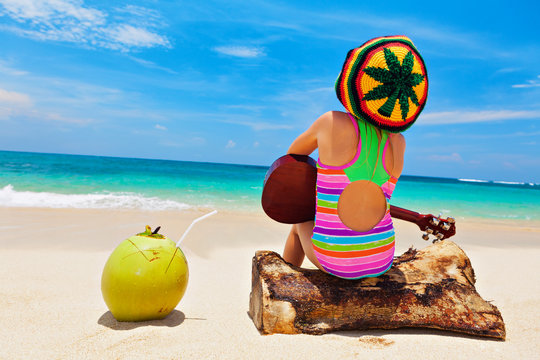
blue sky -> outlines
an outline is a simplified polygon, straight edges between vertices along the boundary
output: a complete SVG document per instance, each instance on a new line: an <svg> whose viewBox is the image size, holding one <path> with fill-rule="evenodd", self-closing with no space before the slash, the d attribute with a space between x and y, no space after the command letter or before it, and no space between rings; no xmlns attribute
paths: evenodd
<svg viewBox="0 0 540 360"><path fill-rule="evenodd" d="M408 143L404 174L447 177L540 182L540 32L535 22L540 6L537 1L505 2L409 2L245 1L165 1L0 0L0 150L11 150L269 165L274 159L285 153L292 140L327 110L343 110L332 88L348 50L376 36L402 34L410 37L424 57L431 85L427 105L415 125L404 133Z"/></svg>

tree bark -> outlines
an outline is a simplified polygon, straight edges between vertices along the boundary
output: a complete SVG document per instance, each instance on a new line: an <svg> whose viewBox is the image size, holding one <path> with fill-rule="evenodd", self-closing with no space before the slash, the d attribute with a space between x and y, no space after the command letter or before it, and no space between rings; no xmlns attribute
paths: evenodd
<svg viewBox="0 0 540 360"><path fill-rule="evenodd" d="M341 279L317 270L296 267L284 261L277 253L269 251L257 251L252 262L252 287L249 314L262 334L282 333L289 334L301 333L318 334L341 330L390 329L405 327L422 327L446 330L501 339L505 339L505 324L497 307L482 299L475 289L475 275L469 259L460 247L445 239L418 251L412 248L402 255L395 258L391 269L380 277L355 280Z"/></svg>

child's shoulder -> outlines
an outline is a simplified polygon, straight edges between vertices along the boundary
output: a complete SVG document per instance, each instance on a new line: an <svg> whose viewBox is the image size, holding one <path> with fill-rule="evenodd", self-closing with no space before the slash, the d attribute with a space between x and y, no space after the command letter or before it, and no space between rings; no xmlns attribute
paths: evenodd
<svg viewBox="0 0 540 360"><path fill-rule="evenodd" d="M317 120L317 122L328 125L332 125L336 123L350 122L350 119L347 113L340 111L329 111L321 115Z"/></svg>
<svg viewBox="0 0 540 360"><path fill-rule="evenodd" d="M402 133L391 133L390 136L391 142L392 140L393 145L401 145L405 146L406 141L405 138Z"/></svg>
<svg viewBox="0 0 540 360"><path fill-rule="evenodd" d="M399 154L403 154L405 150L406 146L406 144L405 137L400 133L393 133L389 135L389 140L393 149L395 153Z"/></svg>

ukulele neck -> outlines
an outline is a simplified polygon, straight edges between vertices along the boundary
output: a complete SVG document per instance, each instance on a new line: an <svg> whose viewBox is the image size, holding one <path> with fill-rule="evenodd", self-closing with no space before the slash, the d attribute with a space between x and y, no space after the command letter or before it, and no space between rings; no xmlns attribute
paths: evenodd
<svg viewBox="0 0 540 360"><path fill-rule="evenodd" d="M395 218L414 223L417 223L421 216L419 213L409 210L395 206L391 205L390 208L390 213L391 217Z"/></svg>

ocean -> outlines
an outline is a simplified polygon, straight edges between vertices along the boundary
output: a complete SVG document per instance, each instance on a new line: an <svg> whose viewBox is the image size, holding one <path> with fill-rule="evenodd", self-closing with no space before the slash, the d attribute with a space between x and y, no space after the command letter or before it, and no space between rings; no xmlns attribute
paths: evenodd
<svg viewBox="0 0 540 360"><path fill-rule="evenodd" d="M113 208L143 209L152 211L160 210L213 209L244 212L262 212L260 201L264 178L268 167L256 166L162 160L0 151L0 206L7 207L94 208L100 209ZM486 219L540 221L540 184L513 182L502 182L473 179L456 179L401 175L393 195L391 204L419 212L461 218L482 218Z"/></svg>

